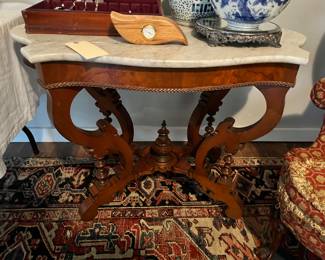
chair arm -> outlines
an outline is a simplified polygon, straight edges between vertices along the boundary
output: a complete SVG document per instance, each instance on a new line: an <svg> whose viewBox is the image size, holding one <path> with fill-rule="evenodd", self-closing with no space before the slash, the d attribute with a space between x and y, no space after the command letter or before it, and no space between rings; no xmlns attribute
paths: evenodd
<svg viewBox="0 0 325 260"><path fill-rule="evenodd" d="M322 78L315 84L312 90L310 95L311 99L316 106L322 109L325 109L325 78Z"/></svg>

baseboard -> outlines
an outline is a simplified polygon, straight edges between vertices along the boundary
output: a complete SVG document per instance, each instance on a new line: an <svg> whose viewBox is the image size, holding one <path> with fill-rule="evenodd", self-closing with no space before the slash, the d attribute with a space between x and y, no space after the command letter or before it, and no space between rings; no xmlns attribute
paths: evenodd
<svg viewBox="0 0 325 260"><path fill-rule="evenodd" d="M310 142L314 141L319 131L319 128L275 128L272 132L257 140L258 141L288 142ZM52 128L36 128L32 127L30 128L37 142L66 142L68 141L58 133L56 129ZM154 140L157 136L157 127L145 126L135 126L135 141L150 141ZM186 141L186 127L168 127L170 132L170 136L171 140L178 141ZM21 131L12 142L27 142L28 140L25 134Z"/></svg>

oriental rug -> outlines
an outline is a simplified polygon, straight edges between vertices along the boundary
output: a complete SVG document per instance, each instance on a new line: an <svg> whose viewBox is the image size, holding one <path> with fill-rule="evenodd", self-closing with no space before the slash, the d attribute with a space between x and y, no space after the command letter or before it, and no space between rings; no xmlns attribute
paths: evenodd
<svg viewBox="0 0 325 260"><path fill-rule="evenodd" d="M238 186L239 193L245 203L244 218L235 221L226 217L222 203L212 201L201 191L199 186L184 176L169 174L158 174L141 179L128 185L124 192L117 194L113 202L100 208L98 216L92 221L87 222L81 221L78 212L78 205L88 194L88 187L94 173L93 162L88 159L78 160L71 158L62 159L40 158L15 158L6 161L8 169L4 178L0 180L0 259L40 259L169 259L179 260L206 259L260 259L263 251L271 250L272 242L277 234L278 214L276 207L276 186L282 162L279 158L245 158L235 157L234 168L240 175ZM107 162L113 164L114 160Z"/></svg>

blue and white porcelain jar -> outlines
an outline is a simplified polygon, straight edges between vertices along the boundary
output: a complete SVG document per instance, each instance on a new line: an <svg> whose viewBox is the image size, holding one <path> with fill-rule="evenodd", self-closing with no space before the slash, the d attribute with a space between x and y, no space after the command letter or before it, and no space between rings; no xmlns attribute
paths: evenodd
<svg viewBox="0 0 325 260"><path fill-rule="evenodd" d="M171 12L172 17L180 24L182 25L191 26L197 19L207 17L211 17L215 16L215 13L213 8L211 4L211 0L168 0Z"/></svg>
<svg viewBox="0 0 325 260"><path fill-rule="evenodd" d="M211 0L212 5L217 15L221 18L227 21L229 29L240 31L251 31L258 30L259 24L269 21L279 15L282 10L287 6L290 0Z"/></svg>

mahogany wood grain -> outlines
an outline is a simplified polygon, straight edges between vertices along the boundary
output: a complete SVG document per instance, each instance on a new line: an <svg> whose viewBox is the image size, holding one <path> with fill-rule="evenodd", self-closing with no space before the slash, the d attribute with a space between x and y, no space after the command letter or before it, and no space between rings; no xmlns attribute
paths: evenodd
<svg viewBox="0 0 325 260"><path fill-rule="evenodd" d="M42 34L57 34L80 35L117 36L119 35L111 21L109 13L99 12L98 13L92 12L88 12L78 11L70 12L47 10L48 11L26 9L28 10L22 12L25 23L25 28L27 33Z"/></svg>
<svg viewBox="0 0 325 260"><path fill-rule="evenodd" d="M74 83L78 85L98 86L125 89L149 91L195 91L216 90L224 88L240 87L235 84L241 84L252 85L265 82L281 82L290 84L293 86L296 80L296 76L299 65L278 63L266 64L258 64L234 66L225 67L185 69L136 67L95 63L55 61L36 65L39 72L41 82L44 88L49 88L58 87L58 84L67 83Z"/></svg>
<svg viewBox="0 0 325 260"><path fill-rule="evenodd" d="M94 11L95 7L95 3L88 3L88 9L84 12L84 6L79 6L83 2L76 3L76 7L72 10L54 10L55 7L60 5L60 1L56 1L56 5L53 0L46 0L38 3L22 11L22 13L25 23L25 28L27 33L56 34L87 35L110 36L115 36L119 35L112 23L110 13L113 10L124 13L129 13L151 15L163 15L163 13L160 0L146 0L118 1L112 0L101 3L100 2L98 11ZM66 0L68 1L64 1L67 9L72 5L73 1Z"/></svg>

